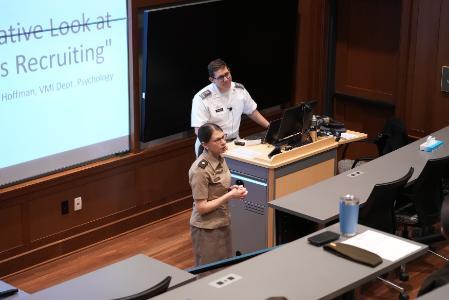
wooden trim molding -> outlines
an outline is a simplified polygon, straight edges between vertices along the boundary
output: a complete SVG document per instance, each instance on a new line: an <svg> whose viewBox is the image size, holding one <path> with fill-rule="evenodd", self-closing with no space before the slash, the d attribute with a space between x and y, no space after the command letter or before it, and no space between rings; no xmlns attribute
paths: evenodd
<svg viewBox="0 0 449 300"><path fill-rule="evenodd" d="M107 223L100 226L94 226L77 234L70 235L66 237L19 254L0 260L0 277L13 274L27 269L34 266L86 248L94 245L99 242L121 235L146 225L153 223L166 217L190 209L193 201L191 197L186 197L157 207L149 208L143 211L137 212L132 215L116 220Z"/></svg>

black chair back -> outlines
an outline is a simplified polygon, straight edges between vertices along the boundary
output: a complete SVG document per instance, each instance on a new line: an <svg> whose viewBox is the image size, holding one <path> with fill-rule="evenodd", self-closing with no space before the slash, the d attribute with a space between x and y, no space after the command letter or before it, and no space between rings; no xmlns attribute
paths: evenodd
<svg viewBox="0 0 449 300"><path fill-rule="evenodd" d="M167 291L171 281L171 276L166 276L163 280L151 287L141 292L131 295L119 298L113 299L111 300L146 300L161 294Z"/></svg>
<svg viewBox="0 0 449 300"><path fill-rule="evenodd" d="M449 156L447 157L433 159L429 159L419 176L413 183L411 187L412 193L412 201L418 215L419 223L423 226L429 226L439 221L442 201L443 197L442 184L442 178L449 162Z"/></svg>
<svg viewBox="0 0 449 300"><path fill-rule="evenodd" d="M359 223L385 232L391 233L395 233L395 221L394 210L395 202L406 184L412 175L414 170L412 166L407 173L402 177L394 181L375 185L367 200L360 209L359 216Z"/></svg>
<svg viewBox="0 0 449 300"><path fill-rule="evenodd" d="M393 117L387 120L381 132L379 132L375 138L358 141L360 143L367 143L374 144L378 151L378 157L384 155L400 148L408 144L409 140L406 128L404 123L398 117ZM342 159L338 163L338 172L341 173L353 168L357 166L361 162L366 162L371 160L376 157L359 157L352 160L346 158L346 154L349 148L349 146L357 143L348 143L344 145L342 155Z"/></svg>
<svg viewBox="0 0 449 300"><path fill-rule="evenodd" d="M383 130L379 134L375 142L379 153L379 157L383 155L398 149L408 144L409 141L406 128L404 123L399 118L393 117L386 121Z"/></svg>

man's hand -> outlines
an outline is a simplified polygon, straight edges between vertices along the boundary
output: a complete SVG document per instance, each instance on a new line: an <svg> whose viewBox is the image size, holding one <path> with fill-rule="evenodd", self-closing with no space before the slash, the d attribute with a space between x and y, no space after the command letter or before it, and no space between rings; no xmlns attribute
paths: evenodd
<svg viewBox="0 0 449 300"><path fill-rule="evenodd" d="M255 110L254 112L247 116L256 123L263 127L263 128L267 129L269 125L269 122L262 116L258 110Z"/></svg>

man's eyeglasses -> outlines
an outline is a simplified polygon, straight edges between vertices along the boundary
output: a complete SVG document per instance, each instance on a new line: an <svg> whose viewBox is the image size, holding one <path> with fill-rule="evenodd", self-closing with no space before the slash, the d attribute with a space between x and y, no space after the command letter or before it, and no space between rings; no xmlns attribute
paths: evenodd
<svg viewBox="0 0 449 300"><path fill-rule="evenodd" d="M231 74L230 72L226 72L226 73L220 76L216 77L213 78L219 81L224 82L225 79L229 79L228 80L231 78Z"/></svg>
<svg viewBox="0 0 449 300"><path fill-rule="evenodd" d="M227 137L227 134L222 134L224 135L220 137L213 140L212 141L212 142L216 142L217 143L223 140L226 141Z"/></svg>

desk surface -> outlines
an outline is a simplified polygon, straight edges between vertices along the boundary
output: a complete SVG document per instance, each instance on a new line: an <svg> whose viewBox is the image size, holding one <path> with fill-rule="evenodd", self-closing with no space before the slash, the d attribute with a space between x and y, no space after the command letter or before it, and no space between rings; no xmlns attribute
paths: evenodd
<svg viewBox="0 0 449 300"><path fill-rule="evenodd" d="M266 168L274 169L291 163L338 147L338 145L360 140L366 139L367 135L366 134L348 130L347 133L350 133L353 137L349 139L342 138L339 142L335 142L335 138L333 136L321 137L315 142L291 149L293 150L286 151L268 158L268 154L274 149L274 146L269 144L263 144L248 146L237 146L232 142L228 143L228 151L223 155L226 157L241 161Z"/></svg>
<svg viewBox="0 0 449 300"><path fill-rule="evenodd" d="M357 141L365 140L368 137L366 133L363 133L350 130L347 130L343 135L338 142L339 145L342 145ZM345 134L350 137L345 137L346 135Z"/></svg>
<svg viewBox="0 0 449 300"><path fill-rule="evenodd" d="M283 296L289 299L328 299L338 296L367 282L378 276L422 255L426 252L427 246L406 240L420 247L419 249L398 261L394 262L384 260L382 264L373 268L350 261L325 251L320 247L313 246L307 242L307 236L243 262L186 285L167 292L154 299L189 299L193 300L202 299L265 299L272 296ZM208 284L230 274L242 277L230 284L219 288L214 287ZM339 232L339 223L324 229ZM369 228L359 225L357 231L362 232Z"/></svg>
<svg viewBox="0 0 449 300"><path fill-rule="evenodd" d="M420 297L417 298L420 300L436 300L447 299L449 294L449 284L447 284L445 285L440 287L428 293L427 293Z"/></svg>
<svg viewBox="0 0 449 300"><path fill-rule="evenodd" d="M94 299L96 300L117 298L137 293L149 288L160 281L168 275L172 276L170 287L175 286L193 280L195 276L187 272L141 254L107 266L73 279L35 293L28 299L36 299L49 300L53 299L64 300Z"/></svg>
<svg viewBox="0 0 449 300"><path fill-rule="evenodd" d="M29 294L19 289L18 293L3 299L7 300L18 300L29 299ZM5 282L0 280L0 291L10 289L15 287L9 284Z"/></svg>
<svg viewBox="0 0 449 300"><path fill-rule="evenodd" d="M295 192L270 202L268 205L274 208L320 224L325 224L338 218L338 206L339 198L346 194L352 194L358 197L362 203L366 201L372 190L375 184L389 182L404 176L410 167L414 167L414 172L410 180L411 182L419 176L428 159L444 157L449 155L449 127L446 127L432 134L436 139L444 141L444 144L433 152L430 153L419 150L419 145L423 143L426 138L423 138L381 157L346 172L322 181L314 185ZM362 172L362 174L354 177L348 175L358 171Z"/></svg>

